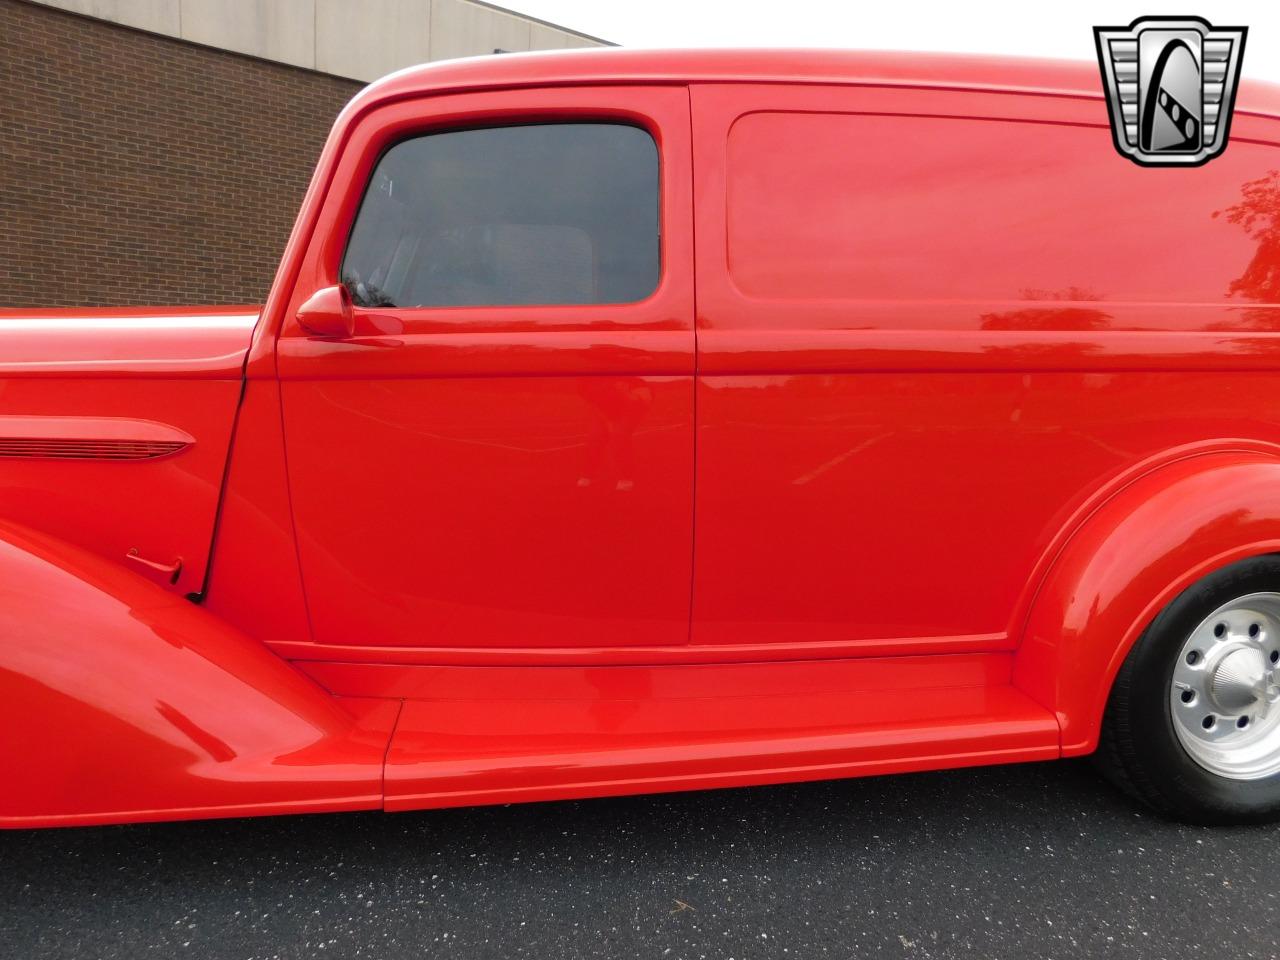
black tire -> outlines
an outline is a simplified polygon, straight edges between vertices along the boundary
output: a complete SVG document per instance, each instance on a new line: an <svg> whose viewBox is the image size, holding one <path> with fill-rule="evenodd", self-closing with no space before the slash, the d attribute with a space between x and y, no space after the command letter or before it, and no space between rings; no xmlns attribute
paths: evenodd
<svg viewBox="0 0 1280 960"><path fill-rule="evenodd" d="M1179 742L1170 710L1169 692L1177 657L1190 634L1215 610L1234 599L1258 592L1280 592L1280 555L1269 555L1241 561L1210 574L1173 600L1147 628L1122 665L1110 694L1096 760L1103 773L1126 793L1167 816L1195 824L1239 824L1280 821L1280 773L1255 780L1240 780L1219 776L1196 763Z"/></svg>

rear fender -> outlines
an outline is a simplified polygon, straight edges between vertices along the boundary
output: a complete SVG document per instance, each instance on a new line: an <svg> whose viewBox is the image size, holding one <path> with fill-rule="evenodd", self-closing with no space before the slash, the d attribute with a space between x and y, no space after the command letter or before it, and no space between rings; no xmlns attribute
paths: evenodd
<svg viewBox="0 0 1280 960"><path fill-rule="evenodd" d="M396 701L334 698L277 656L201 608L87 551L16 526L0 526L0 783L0 827L41 826L381 807L382 762L398 709Z"/></svg>
<svg viewBox="0 0 1280 960"><path fill-rule="evenodd" d="M1117 672L1134 643L1158 613L1182 591L1212 571L1247 557L1280 551L1280 459L1268 452L1241 450L1194 455L1155 470L1133 481L1098 506L1060 548L1031 604L1014 664L1014 684L1058 716L1064 756L1088 753L1096 747L1108 694Z"/></svg>

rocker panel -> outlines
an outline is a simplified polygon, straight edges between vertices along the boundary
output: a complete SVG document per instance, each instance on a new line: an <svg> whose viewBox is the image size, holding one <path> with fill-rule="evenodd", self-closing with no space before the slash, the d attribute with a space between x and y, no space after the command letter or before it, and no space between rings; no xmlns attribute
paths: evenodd
<svg viewBox="0 0 1280 960"><path fill-rule="evenodd" d="M1051 714L1009 685L901 690L861 690L708 697L671 697L638 690L631 698L491 701L407 701L387 758L385 809L394 810L741 786L1055 758L1059 756L1057 724Z"/></svg>

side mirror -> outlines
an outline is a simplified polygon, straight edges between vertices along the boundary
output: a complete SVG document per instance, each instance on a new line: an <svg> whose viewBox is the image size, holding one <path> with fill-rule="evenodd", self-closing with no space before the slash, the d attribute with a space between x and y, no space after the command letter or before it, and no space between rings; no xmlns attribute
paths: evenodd
<svg viewBox="0 0 1280 960"><path fill-rule="evenodd" d="M354 317L351 297L346 287L341 284L320 289L303 303L297 311L296 319L300 327L311 335L330 338L348 338L354 333Z"/></svg>

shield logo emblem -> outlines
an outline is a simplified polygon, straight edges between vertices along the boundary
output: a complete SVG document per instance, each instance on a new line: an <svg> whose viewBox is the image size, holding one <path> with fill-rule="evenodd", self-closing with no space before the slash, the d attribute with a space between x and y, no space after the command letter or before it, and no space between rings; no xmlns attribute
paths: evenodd
<svg viewBox="0 0 1280 960"><path fill-rule="evenodd" d="M1221 154L1226 147L1247 27L1216 27L1197 17L1148 17L1136 20L1128 27L1098 27L1094 30L1115 146L1121 154L1144 166L1197 166Z"/></svg>

